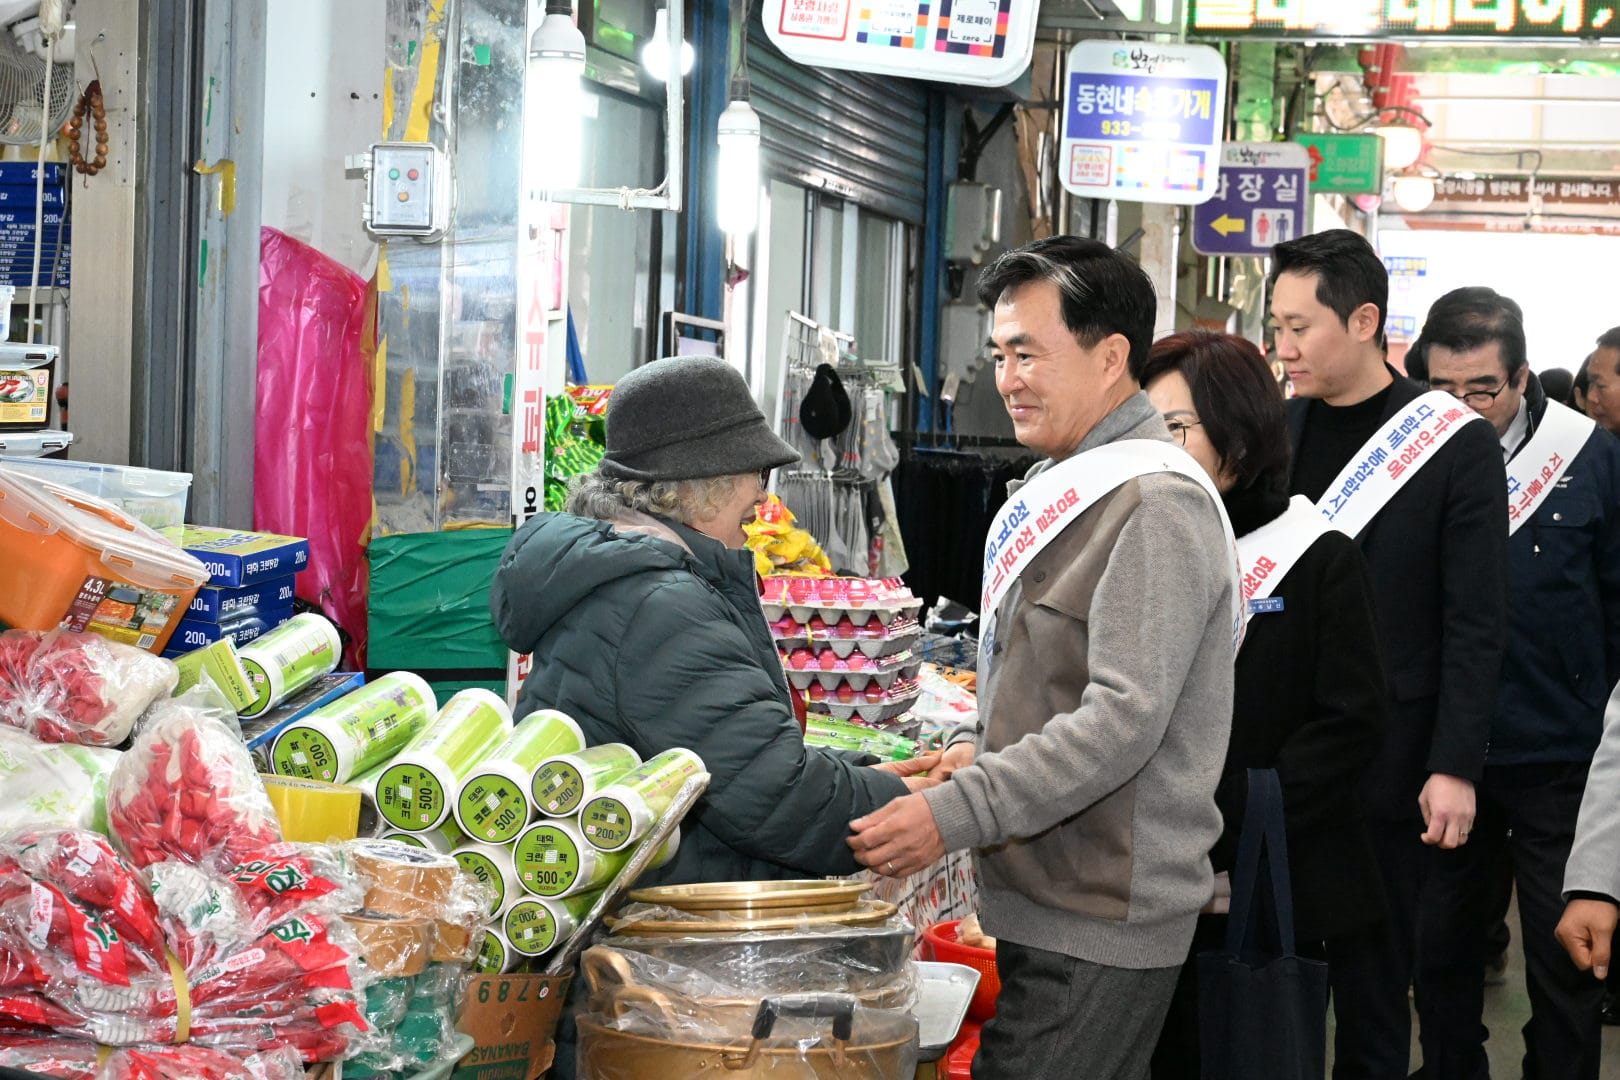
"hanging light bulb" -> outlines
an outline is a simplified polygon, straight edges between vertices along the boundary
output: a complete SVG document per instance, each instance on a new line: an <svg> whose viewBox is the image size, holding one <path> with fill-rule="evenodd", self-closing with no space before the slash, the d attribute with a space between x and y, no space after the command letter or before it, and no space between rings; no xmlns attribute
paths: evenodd
<svg viewBox="0 0 1620 1080"><path fill-rule="evenodd" d="M1404 211L1410 213L1418 213L1428 208L1434 201L1436 194L1436 186L1433 178L1418 173L1396 176L1393 185L1393 193L1396 204Z"/></svg>
<svg viewBox="0 0 1620 1080"><path fill-rule="evenodd" d="M739 237L751 234L757 225L760 182L760 157L761 127L759 119L746 97L733 99L719 117L718 132L717 222L726 235Z"/></svg>
<svg viewBox="0 0 1620 1080"><path fill-rule="evenodd" d="M1417 128L1404 124L1390 124L1377 127L1376 132L1384 141L1384 163L1387 170L1398 172L1414 164L1423 152L1423 134Z"/></svg>
<svg viewBox="0 0 1620 1080"><path fill-rule="evenodd" d="M571 0L547 0L545 17L531 38L525 80L525 119L530 128L525 137L527 182L542 193L578 187L581 165L586 49L584 37L573 21Z"/></svg>
<svg viewBox="0 0 1620 1080"><path fill-rule="evenodd" d="M642 52L642 62L648 73L661 82L668 82L670 69L669 21L666 7L661 3L655 13L655 21L651 37ZM693 46L683 39L680 46L680 73L683 77L691 72L694 62Z"/></svg>

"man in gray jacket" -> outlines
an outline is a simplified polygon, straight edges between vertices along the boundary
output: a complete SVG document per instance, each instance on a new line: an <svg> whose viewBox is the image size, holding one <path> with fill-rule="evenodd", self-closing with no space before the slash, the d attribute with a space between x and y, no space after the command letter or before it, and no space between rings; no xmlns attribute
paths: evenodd
<svg viewBox="0 0 1620 1080"><path fill-rule="evenodd" d="M1217 500L1195 477L1136 381L1151 341L1156 306L1152 285L1137 266L1099 242L1059 236L1005 254L981 278L980 297L996 307L992 343L998 386L1021 442L1044 455L993 528L987 564L985 646L980 660L982 725L973 764L967 746L951 751L951 780L856 820L851 845L864 865L895 877L913 873L950 850L972 848L978 857L981 923L998 941L997 962L1002 984L997 1016L983 1031L975 1080L1143 1078L1200 911L1213 892L1208 852L1222 829L1214 798L1230 731L1236 603L1235 559ZM1142 468L1120 464L1140 454Z"/></svg>
<svg viewBox="0 0 1620 1080"><path fill-rule="evenodd" d="M1613 939L1620 910L1620 687L1616 688L1608 701L1603 740L1593 760L1578 817L1575 839L1565 870L1564 890L1567 906L1555 933L1578 968L1591 971L1599 980L1608 978Z"/></svg>

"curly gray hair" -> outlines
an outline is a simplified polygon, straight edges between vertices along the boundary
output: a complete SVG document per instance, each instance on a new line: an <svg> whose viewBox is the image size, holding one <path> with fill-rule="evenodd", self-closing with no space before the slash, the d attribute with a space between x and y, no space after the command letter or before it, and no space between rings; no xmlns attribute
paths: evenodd
<svg viewBox="0 0 1620 1080"><path fill-rule="evenodd" d="M671 518L686 525L715 516L736 493L739 481L756 481L752 475L725 476L673 481L656 481L650 482L613 478L596 470L576 478L571 485L566 511L577 516L607 521L617 520L630 511Z"/></svg>

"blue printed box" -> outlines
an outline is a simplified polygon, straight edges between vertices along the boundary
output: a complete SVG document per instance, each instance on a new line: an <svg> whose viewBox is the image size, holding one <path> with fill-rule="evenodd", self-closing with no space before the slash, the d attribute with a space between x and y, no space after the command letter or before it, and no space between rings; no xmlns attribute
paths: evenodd
<svg viewBox="0 0 1620 1080"><path fill-rule="evenodd" d="M289 606L234 619L223 624L188 618L179 623L164 653L169 659L199 649L220 640L231 640L239 649L292 617L293 609Z"/></svg>
<svg viewBox="0 0 1620 1080"><path fill-rule="evenodd" d="M162 533L204 564L211 576L210 585L227 588L242 588L294 575L307 567L309 558L309 544L307 539L200 526L186 525L163 528Z"/></svg>
<svg viewBox="0 0 1620 1080"><path fill-rule="evenodd" d="M292 607L295 597L295 581L291 576L243 588L224 588L209 586L200 589L185 614L186 620L221 623L265 611Z"/></svg>

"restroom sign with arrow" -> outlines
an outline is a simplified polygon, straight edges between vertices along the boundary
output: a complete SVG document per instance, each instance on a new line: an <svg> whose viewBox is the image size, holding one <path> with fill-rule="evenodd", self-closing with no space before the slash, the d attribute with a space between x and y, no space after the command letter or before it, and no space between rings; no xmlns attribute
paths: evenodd
<svg viewBox="0 0 1620 1080"><path fill-rule="evenodd" d="M1213 256L1267 256L1275 245L1298 237L1306 229L1311 161L1306 148L1296 143L1225 143L1214 198L1194 209L1192 242L1196 251Z"/></svg>

